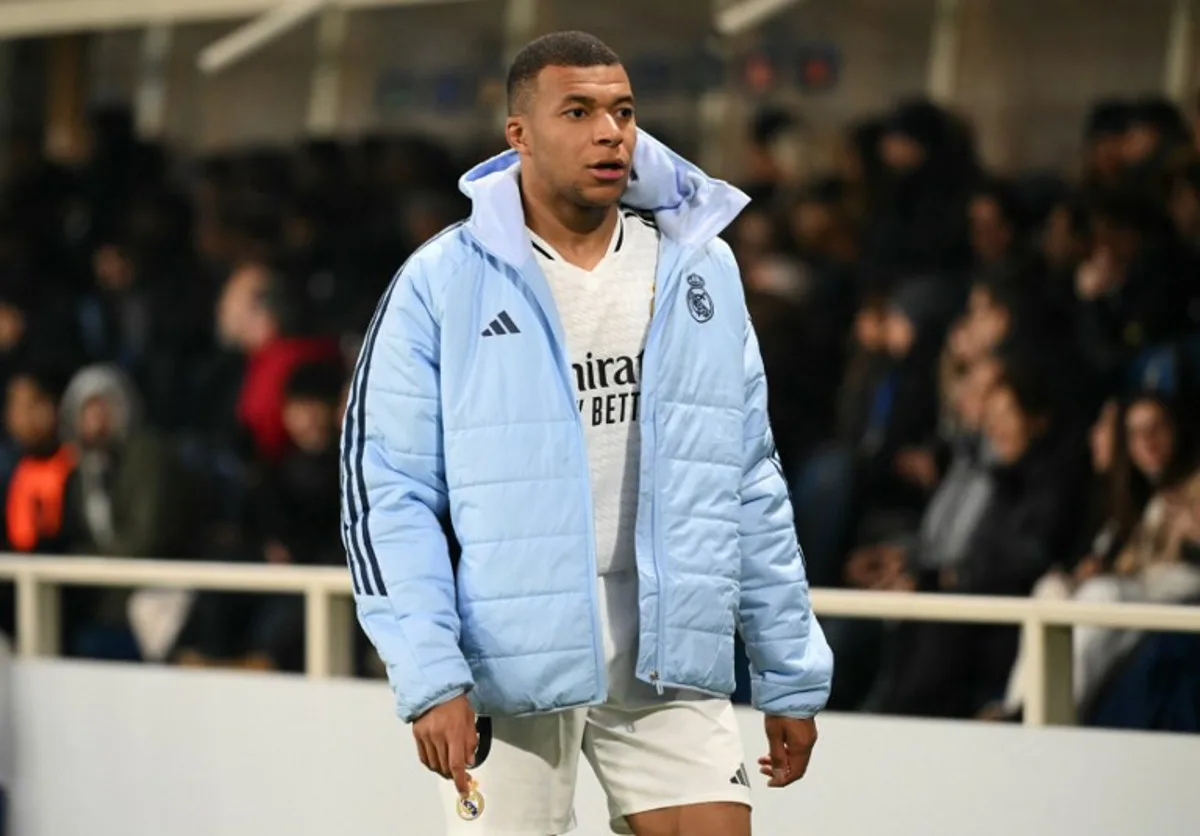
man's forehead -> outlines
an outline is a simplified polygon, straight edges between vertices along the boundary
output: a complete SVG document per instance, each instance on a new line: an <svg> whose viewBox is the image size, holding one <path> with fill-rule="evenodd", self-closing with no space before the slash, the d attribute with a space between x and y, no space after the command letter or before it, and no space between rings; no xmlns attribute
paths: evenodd
<svg viewBox="0 0 1200 836"><path fill-rule="evenodd" d="M624 68L620 64L585 67L549 66L542 70L537 79L540 93L561 99L579 96L600 100L605 99L615 99L632 96L629 78Z"/></svg>

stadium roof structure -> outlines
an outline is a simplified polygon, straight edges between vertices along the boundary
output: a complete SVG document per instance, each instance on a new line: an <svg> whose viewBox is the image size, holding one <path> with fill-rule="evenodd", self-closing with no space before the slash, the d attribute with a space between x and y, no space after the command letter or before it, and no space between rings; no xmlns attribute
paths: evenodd
<svg viewBox="0 0 1200 836"><path fill-rule="evenodd" d="M191 0L0 0L0 38L40 36L111 29L139 28L165 24L177 24L242 19L304 7L311 7L312 13L325 7L353 10L461 2L465 0Z"/></svg>
<svg viewBox="0 0 1200 836"><path fill-rule="evenodd" d="M287 30L316 15L335 10L349 11L477 1L473 0L0 0L0 39L117 29L152 28L181 24L254 18L249 22L207 48L200 56L200 69L211 74L258 49ZM952 100L957 76L962 0L935 0L926 91L937 101ZM1164 62L1164 91L1174 100L1183 101L1190 89L1196 0L1172 0ZM707 0L712 10L715 31L722 36L733 36L761 26L775 14L806 0ZM536 0L508 0L508 19L515 23L536 17Z"/></svg>

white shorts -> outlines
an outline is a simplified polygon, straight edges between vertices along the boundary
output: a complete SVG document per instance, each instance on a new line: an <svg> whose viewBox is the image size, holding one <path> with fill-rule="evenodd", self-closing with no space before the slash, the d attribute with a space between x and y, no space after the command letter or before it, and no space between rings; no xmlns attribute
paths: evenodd
<svg viewBox="0 0 1200 836"><path fill-rule="evenodd" d="M475 821L463 821L456 813L457 794L452 782L442 781L443 804L447 814L448 836L558 836L575 828L574 804L580 752L586 757L607 797L611 828L617 834L631 834L624 817L660 808L719 802L751 804L741 733L730 701L670 690L661 696L633 676L637 636L635 575L602 577L600 588L610 692L608 704L527 718L491 718L492 742L486 759L471 772L485 801L483 814Z"/></svg>

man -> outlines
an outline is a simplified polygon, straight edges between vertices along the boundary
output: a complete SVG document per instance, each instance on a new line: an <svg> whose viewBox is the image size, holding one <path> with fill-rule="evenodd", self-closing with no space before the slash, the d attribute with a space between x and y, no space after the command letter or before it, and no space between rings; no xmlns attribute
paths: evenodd
<svg viewBox="0 0 1200 836"><path fill-rule="evenodd" d="M532 42L509 71L509 151L466 174L461 185L473 202L472 218L434 238L400 270L370 326L351 390L343 437L344 536L362 623L387 666L401 718L412 723L423 763L453 783L461 799L449 832L549 836L569 831L579 752L587 757L607 792L614 831L639 835L744 836L750 832L749 789L736 717L726 696L734 689L734 629L746 637L756 705L766 713L770 753L759 765L780 788L802 777L817 735L813 718L827 700L833 660L812 612L788 499L767 421L765 382L733 255L716 237L748 202L739 191L707 177L637 129L629 80L616 55L589 34L561 32Z"/></svg>

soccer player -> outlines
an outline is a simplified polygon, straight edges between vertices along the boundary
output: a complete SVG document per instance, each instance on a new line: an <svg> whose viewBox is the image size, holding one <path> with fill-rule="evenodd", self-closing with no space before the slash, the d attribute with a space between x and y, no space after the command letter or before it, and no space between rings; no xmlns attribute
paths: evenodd
<svg viewBox="0 0 1200 836"><path fill-rule="evenodd" d="M344 536L361 622L386 664L401 719L411 723L423 764L445 778L450 834L556 836L574 827L573 799L580 754L588 759L607 795L613 831L641 836L745 836L750 833L750 790L734 708L734 630L741 630L751 662L754 703L764 714L769 753L758 764L776 788L803 777L816 737L814 717L827 701L832 655L812 611L786 487L768 423L766 383L734 258L717 236L749 202L740 191L707 176L637 128L633 92L617 55L591 35L569 31L534 40L515 59L508 78L507 152L467 172L460 183L474 204L470 219L433 238L404 265L376 309L352 384L343 435Z"/></svg>

